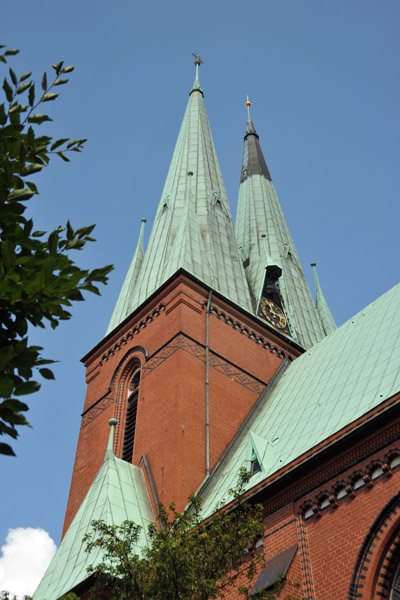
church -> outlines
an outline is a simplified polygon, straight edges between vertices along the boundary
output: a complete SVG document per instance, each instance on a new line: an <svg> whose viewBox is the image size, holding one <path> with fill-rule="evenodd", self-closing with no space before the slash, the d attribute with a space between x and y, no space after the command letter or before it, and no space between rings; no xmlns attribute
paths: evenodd
<svg viewBox="0 0 400 600"><path fill-rule="evenodd" d="M82 359L86 369L87 390L61 545L35 593L34 600L56 600L71 590L84 598L89 588L87 566L101 559L85 553L81 540L95 518L114 525L129 519L144 527L137 548L146 547L146 526L155 520L157 504L174 502L181 511L194 491L204 499L204 515L211 515L217 503L229 503L229 491L235 484L241 466L252 472L246 495L263 506L263 534L257 542L267 561L254 581L254 589L272 589L279 571L289 580L281 596L292 592L290 581L299 583L299 596L312 600L400 599L400 284L393 288L337 329L319 283L314 263L315 302L310 290L276 193L247 99L247 117L237 211L234 225L208 120L199 75L200 58L196 55L196 74L146 249L143 242L145 222L104 338Z"/></svg>

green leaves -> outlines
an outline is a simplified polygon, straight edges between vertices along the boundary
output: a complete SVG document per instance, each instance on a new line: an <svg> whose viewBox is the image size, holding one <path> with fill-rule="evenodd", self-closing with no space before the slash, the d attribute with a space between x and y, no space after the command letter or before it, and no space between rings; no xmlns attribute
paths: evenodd
<svg viewBox="0 0 400 600"><path fill-rule="evenodd" d="M7 98L8 102L11 102L13 98L13 90L5 77L3 83L3 88Z"/></svg>
<svg viewBox="0 0 400 600"><path fill-rule="evenodd" d="M18 79L15 73L11 67L9 70L9 71L11 79L14 85L17 85L18 81Z"/></svg>
<svg viewBox="0 0 400 600"><path fill-rule="evenodd" d="M53 373L50 369L46 368L43 368L39 369L39 371L42 377L49 380L54 380L55 378Z"/></svg>
<svg viewBox="0 0 400 600"><path fill-rule="evenodd" d="M53 69L55 69L57 76L61 71L63 63L63 61L62 61L56 64L52 64Z"/></svg>
<svg viewBox="0 0 400 600"><path fill-rule="evenodd" d="M28 100L29 100L29 104L32 108L34 106L35 96L35 88L34 84L32 84L29 89Z"/></svg>
<svg viewBox="0 0 400 600"><path fill-rule="evenodd" d="M88 569L89 573L96 573L91 598L98 600L122 598L133 600L147 598L162 600L200 600L222 598L227 594L236 596L235 591L248 599L255 575L263 563L263 553L251 552L245 557L245 549L253 545L255 538L263 528L261 517L261 506L247 503L244 496L245 486L250 476L247 471L241 470L236 488L231 490L233 499L227 511L216 507L214 514L204 522L202 515L202 499L196 496L189 497L189 507L180 513L172 503L169 507L158 505L159 528L154 522L148 528L146 537L149 543L138 556L137 552L139 539L143 536L141 527L128 520L119 525L108 525L102 521L92 521L92 531L84 537L87 552L100 549L103 562ZM279 596L282 586L272 592L260 592L256 598L275 598Z"/></svg>
<svg viewBox="0 0 400 600"><path fill-rule="evenodd" d="M30 71L25 73L20 77L20 82L22 82L29 78L31 76L32 72Z"/></svg>
<svg viewBox="0 0 400 600"><path fill-rule="evenodd" d="M53 120L46 115L40 114L36 114L34 115L30 115L28 118L28 123L42 124L43 122L47 121L51 121Z"/></svg>
<svg viewBox="0 0 400 600"><path fill-rule="evenodd" d="M58 150L57 155L61 157L64 161L69 162L70 160L65 154L63 151L59 151Z"/></svg>
<svg viewBox="0 0 400 600"><path fill-rule="evenodd" d="M18 396L30 394L35 392L39 390L41 385L37 382L33 381L26 381L17 386L14 391L14 394Z"/></svg>
<svg viewBox="0 0 400 600"><path fill-rule="evenodd" d="M99 293L96 283L106 283L111 267L105 267L91 271L80 269L69 256L70 250L82 250L85 244L94 240L90 235L94 226L82 227L75 230L69 222L65 228L59 227L49 234L34 225L33 220L25 216L28 200L38 193L37 185L30 179L49 166L52 154L57 153L64 161L69 161L68 154L80 151L86 140L63 138L55 141L49 136L37 133L37 129L53 119L40 112L40 103L57 100L58 94L51 91L54 86L64 85L69 81L61 75L72 71L73 67L63 67L63 62L53 65L57 75L50 85L46 73L41 79L43 94L38 100L35 95L35 85L31 80L31 72L27 71L20 78L11 67L2 81L3 100L0 104L0 229L2 233L0 244L0 436L18 437L18 426L29 425L24 415L29 406L20 399L39 390L41 384L33 378L37 375L47 381L54 379L54 374L48 366L52 361L41 356L42 348L29 344L30 327L47 327L56 328L61 321L70 319L71 315L67 309L75 302L84 300L84 292ZM0 454L14 455L13 450L9 444L0 442ZM0 63L7 63L6 57L16 54L16 50L0 51Z"/></svg>
<svg viewBox="0 0 400 600"><path fill-rule="evenodd" d="M21 201L30 199L34 194L35 193L30 190L25 188L21 189L18 189L13 191L8 194L7 199L10 202L16 200Z"/></svg>
<svg viewBox="0 0 400 600"><path fill-rule="evenodd" d="M58 96L58 94L52 93L46 93L42 96L41 101L44 102L51 101L55 100Z"/></svg>
<svg viewBox="0 0 400 600"><path fill-rule="evenodd" d="M60 139L55 142L51 145L50 150L53 151L60 146L68 142L68 138L64 139Z"/></svg>

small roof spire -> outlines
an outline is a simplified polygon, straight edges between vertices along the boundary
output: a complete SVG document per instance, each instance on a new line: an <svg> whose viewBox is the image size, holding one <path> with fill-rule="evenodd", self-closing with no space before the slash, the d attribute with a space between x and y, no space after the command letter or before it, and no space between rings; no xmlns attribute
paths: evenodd
<svg viewBox="0 0 400 600"><path fill-rule="evenodd" d="M115 418L110 418L112 419L109 419L108 423L110 427L110 431L106 454L106 459L114 455L113 450L114 429L118 422Z"/></svg>
<svg viewBox="0 0 400 600"><path fill-rule="evenodd" d="M199 54L195 53L192 52L192 54L195 58L194 64L196 68L195 81L189 94L190 96L193 91L199 91L204 96L203 92L200 85L199 78L199 66L204 63Z"/></svg>
<svg viewBox="0 0 400 600"><path fill-rule="evenodd" d="M327 335L336 329L336 325L327 303L323 294L319 281L316 268L316 263L314 262L310 264L313 269L315 286L315 304L318 315L323 329L326 335Z"/></svg>
<svg viewBox="0 0 400 600"><path fill-rule="evenodd" d="M146 219L142 217L140 233L136 249L118 299L108 326L106 334L108 334L113 328L127 317L130 311L128 307L129 298L134 292L135 288L140 272L144 256L144 247L143 242Z"/></svg>

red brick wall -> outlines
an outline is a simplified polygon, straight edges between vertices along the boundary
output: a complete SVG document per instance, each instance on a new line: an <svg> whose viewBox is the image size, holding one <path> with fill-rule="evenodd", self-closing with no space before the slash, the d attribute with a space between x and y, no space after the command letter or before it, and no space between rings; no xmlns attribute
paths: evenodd
<svg viewBox="0 0 400 600"><path fill-rule="evenodd" d="M269 560L295 544L298 549L287 575L289 582L301 584L297 590L287 585L279 598L284 598L290 592L297 598L306 598L310 600L328 600L389 598L390 582L400 557L400 466L389 468L393 457L400 454L400 421L396 419L367 437L360 437L352 447L338 453L334 459L324 462L299 480L294 477L271 496L266 488L259 499L263 499L264 513L264 559ZM373 470L380 466L384 471L377 477L372 476ZM338 498L338 492L343 486L348 491L343 498ZM365 484L356 489L355 482L361 478ZM326 497L331 500L325 508L323 503ZM312 517L308 516L307 509L312 509ZM240 598L233 593L231 598Z"/></svg>

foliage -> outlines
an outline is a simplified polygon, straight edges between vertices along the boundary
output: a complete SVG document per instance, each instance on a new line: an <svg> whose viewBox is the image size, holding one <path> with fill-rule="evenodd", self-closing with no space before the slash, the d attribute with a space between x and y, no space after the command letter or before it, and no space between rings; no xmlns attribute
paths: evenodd
<svg viewBox="0 0 400 600"><path fill-rule="evenodd" d="M23 598L18 598L17 596L13 595L12 595L7 591L1 591L0 594L0 600L32 600L32 597L27 595L24 595Z"/></svg>
<svg viewBox="0 0 400 600"><path fill-rule="evenodd" d="M201 513L202 502L199 497L191 496L189 508L179 513L173 504L167 510L162 504L159 508L159 528L155 523L149 526L146 536L141 527L127 520L120 526L106 524L102 521L93 521L92 530L85 538L87 553L100 548L102 552L102 563L89 567L89 572L94 575L94 584L90 597L97 600L178 600L201 600L222 598L236 589L242 597L249 598L255 576L263 559L262 553L258 553L253 550L245 554L261 527L261 507L250 505L244 498L244 488L250 476L248 472L242 469L237 487L231 491L234 500L228 513L221 508L204 522ZM273 592L260 591L252 598L276 598L285 583L280 581ZM147 537L148 545L142 551L141 555L137 554L138 541Z"/></svg>
<svg viewBox="0 0 400 600"><path fill-rule="evenodd" d="M19 397L38 391L40 384L32 378L37 370L44 379L54 379L53 373L46 365L55 361L43 359L40 347L28 344L28 326L43 327L49 322L53 329L62 321L72 317L68 310L74 301L83 301L82 290L100 294L95 284L106 283L111 266L91 270L81 270L70 258L70 251L83 249L87 242L95 241L91 235L94 225L73 229L70 223L50 233L34 229L33 221L24 216L28 202L39 192L31 177L49 165L51 156L57 154L63 161L69 161L68 154L81 151L85 140L54 139L37 133L37 129L52 118L36 110L44 103L55 100L59 94L53 91L69 81L65 76L73 71L74 66L65 66L61 63L52 65L55 73L53 82L48 84L46 72L42 77L39 95L29 71L18 77L10 67L9 76L4 78L3 85L5 100L0 106L0 225L1 229L0 262L0 434L17 438L17 425L29 425L23 413L29 408ZM17 54L18 50L9 49L0 54L0 62L6 63L8 57ZM0 453L14 455L10 444L0 443Z"/></svg>

